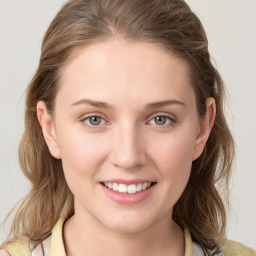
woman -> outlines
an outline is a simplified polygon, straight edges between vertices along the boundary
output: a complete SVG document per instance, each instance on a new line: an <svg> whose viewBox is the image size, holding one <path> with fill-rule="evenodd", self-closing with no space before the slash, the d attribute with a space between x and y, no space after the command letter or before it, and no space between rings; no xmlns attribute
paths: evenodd
<svg viewBox="0 0 256 256"><path fill-rule="evenodd" d="M102 254L143 255L255 255L254 251L240 244L225 240L226 214L224 204L215 186L228 184L234 152L233 140L223 113L223 83L220 76L210 61L207 38L201 23L184 1L180 0L106 0L71 0L64 5L49 27L43 40L41 57L38 69L28 88L26 103L25 132L20 145L20 163L23 171L33 185L30 192L17 211L10 233L15 238L3 244L1 255L98 255Z"/></svg>

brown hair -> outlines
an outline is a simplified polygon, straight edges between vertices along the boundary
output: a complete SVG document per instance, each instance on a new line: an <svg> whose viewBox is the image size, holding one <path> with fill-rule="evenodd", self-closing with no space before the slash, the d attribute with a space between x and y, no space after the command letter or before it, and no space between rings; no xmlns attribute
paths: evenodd
<svg viewBox="0 0 256 256"><path fill-rule="evenodd" d="M32 241L38 243L48 236L59 217L63 214L70 215L74 214L73 196L66 183L63 172L61 161L52 157L44 140L39 123L37 119L36 108L37 102L41 100L45 101L49 112L54 111L54 102L60 81L61 75L61 70L75 51L90 44L118 37L131 41L142 41L157 44L183 58L190 64L194 89L196 94L198 114L203 119L205 112L205 102L207 97L212 97L216 100L217 114L215 123L202 155L193 162L190 179L181 197L174 206L173 217L177 224L190 230L193 239L201 245L208 254L224 236L226 224L226 215L225 206L216 185L222 182L219 188L227 188L234 154L234 144L223 113L224 84L219 74L212 64L208 50L208 42L203 26L198 18L183 0L70 0L63 6L50 25L43 39L41 56L39 66L27 90L25 122L25 131L20 145L19 156L20 164L23 171L32 184L31 191L20 205L11 228L10 234L29 236Z"/></svg>

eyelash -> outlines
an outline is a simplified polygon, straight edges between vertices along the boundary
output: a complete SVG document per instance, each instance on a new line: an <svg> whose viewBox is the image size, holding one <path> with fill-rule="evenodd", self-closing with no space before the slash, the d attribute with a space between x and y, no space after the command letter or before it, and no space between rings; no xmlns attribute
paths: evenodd
<svg viewBox="0 0 256 256"><path fill-rule="evenodd" d="M153 125L158 129L165 129L170 127L171 126L175 125L177 121L175 120L173 116L166 114L159 114L154 116L146 123L148 123L153 120L157 117L165 117L167 121L168 119L169 121L170 122L166 125L167 124L161 125ZM84 117L81 121L86 127L90 129L92 128L96 129L99 128L99 129L103 128L104 124L96 125L95 126L90 124L85 124L87 119L88 120L93 117L99 117L106 122L104 118L104 117L100 116L102 115L96 114L98 115L89 115Z"/></svg>
<svg viewBox="0 0 256 256"><path fill-rule="evenodd" d="M171 115L165 114L160 114L153 116L150 120L149 122L153 120L157 117L163 117L167 119L165 120L169 123L162 125L153 125L158 129L164 129L168 128L172 126L176 123L176 121Z"/></svg>

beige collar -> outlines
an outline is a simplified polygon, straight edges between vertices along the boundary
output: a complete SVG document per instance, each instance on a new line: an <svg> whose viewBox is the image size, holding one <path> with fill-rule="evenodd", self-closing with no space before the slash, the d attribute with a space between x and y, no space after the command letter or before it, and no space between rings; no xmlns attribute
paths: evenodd
<svg viewBox="0 0 256 256"><path fill-rule="evenodd" d="M52 231L50 249L50 255L48 256L66 256L63 239L63 225L66 219L66 217L61 217L58 221L54 227ZM185 256L193 256L193 244L190 233L187 229L184 229L185 241Z"/></svg>

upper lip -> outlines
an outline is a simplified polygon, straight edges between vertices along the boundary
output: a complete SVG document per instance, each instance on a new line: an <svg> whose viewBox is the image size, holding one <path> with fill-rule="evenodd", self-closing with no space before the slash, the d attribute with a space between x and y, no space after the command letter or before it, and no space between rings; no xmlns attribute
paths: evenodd
<svg viewBox="0 0 256 256"><path fill-rule="evenodd" d="M134 179L130 180L118 179L112 179L108 180L100 181L103 183L113 183L124 184L128 185L132 184L147 183L151 183L155 182L155 181L143 179Z"/></svg>

